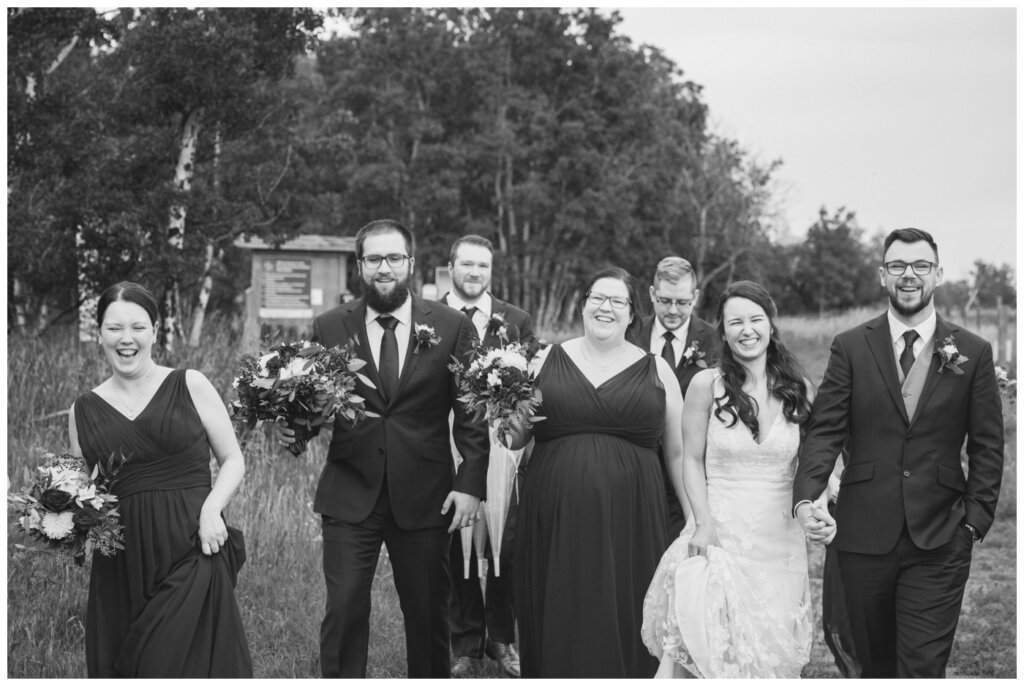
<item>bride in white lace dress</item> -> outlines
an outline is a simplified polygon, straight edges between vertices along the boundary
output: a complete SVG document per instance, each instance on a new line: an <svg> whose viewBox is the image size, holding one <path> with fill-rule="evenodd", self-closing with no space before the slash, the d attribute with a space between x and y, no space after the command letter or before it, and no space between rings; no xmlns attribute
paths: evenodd
<svg viewBox="0 0 1024 686"><path fill-rule="evenodd" d="M645 599L642 636L650 652L662 661L657 676L693 676L710 678L797 677L809 659L813 628L804 533L792 515L792 485L800 439L800 426L808 417L810 388L793 357L778 339L775 304L762 286L745 280L729 285L718 306L718 331L724 340L721 367L702 371L692 381L685 400L683 418L684 452L683 481L694 514L662 558Z"/></svg>

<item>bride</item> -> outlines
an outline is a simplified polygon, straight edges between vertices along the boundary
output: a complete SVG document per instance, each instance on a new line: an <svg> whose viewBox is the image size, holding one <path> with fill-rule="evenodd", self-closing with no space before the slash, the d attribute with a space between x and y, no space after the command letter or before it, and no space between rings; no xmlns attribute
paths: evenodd
<svg viewBox="0 0 1024 686"><path fill-rule="evenodd" d="M792 485L802 426L810 412L810 384L802 377L794 357L783 347L774 320L778 311L766 290L755 282L741 281L729 285L718 303L718 332L724 342L720 367L702 371L694 378L686 396L683 413L684 458L682 465L684 486L694 513L683 531L664 554L645 598L642 635L648 650L661 661L657 677L690 676L710 678L797 677L809 659L812 636L812 613L804 535L792 514Z"/></svg>

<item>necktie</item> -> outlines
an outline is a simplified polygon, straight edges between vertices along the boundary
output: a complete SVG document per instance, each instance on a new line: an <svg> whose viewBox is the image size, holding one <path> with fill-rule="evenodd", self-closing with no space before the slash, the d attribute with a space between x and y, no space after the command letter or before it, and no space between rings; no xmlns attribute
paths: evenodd
<svg viewBox="0 0 1024 686"><path fill-rule="evenodd" d="M385 396L390 400L394 394L399 380L398 367L398 346L395 331L398 321L395 317L388 315L380 315L377 319L378 323L384 328L381 344L378 368Z"/></svg>
<svg viewBox="0 0 1024 686"><path fill-rule="evenodd" d="M471 307L465 307L461 308L462 310L471 321L472 322L474 316L478 309L477 307L473 306Z"/></svg>
<svg viewBox="0 0 1024 686"><path fill-rule="evenodd" d="M675 338L674 334L670 331L666 331L663 335L665 342L662 352L662 356L669 364L673 370L676 368L676 362L674 348L672 342Z"/></svg>
<svg viewBox="0 0 1024 686"><path fill-rule="evenodd" d="M899 360L901 368L905 378L909 373L915 361L915 356L913 350L913 345L919 336L915 330L911 329L902 334L905 341L905 346Z"/></svg>

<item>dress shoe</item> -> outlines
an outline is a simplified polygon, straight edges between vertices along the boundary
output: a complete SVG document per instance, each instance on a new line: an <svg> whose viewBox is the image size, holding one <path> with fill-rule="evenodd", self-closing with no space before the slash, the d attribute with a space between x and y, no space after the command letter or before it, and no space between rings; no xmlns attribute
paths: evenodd
<svg viewBox="0 0 1024 686"><path fill-rule="evenodd" d="M473 667L473 658L466 656L460 656L455 658L451 668L451 678L469 678L474 670Z"/></svg>
<svg viewBox="0 0 1024 686"><path fill-rule="evenodd" d="M497 662L506 677L515 678L520 678L520 659L513 645L501 643L494 641L488 640L485 649L485 654L489 657Z"/></svg>

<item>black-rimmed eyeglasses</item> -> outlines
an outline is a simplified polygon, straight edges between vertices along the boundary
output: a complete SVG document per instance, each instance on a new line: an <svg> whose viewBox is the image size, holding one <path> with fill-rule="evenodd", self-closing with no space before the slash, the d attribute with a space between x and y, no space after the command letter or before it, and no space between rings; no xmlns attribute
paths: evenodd
<svg viewBox="0 0 1024 686"><path fill-rule="evenodd" d="M587 295L587 301L592 305L596 307L602 306L606 301L610 303L613 308L618 309L623 309L627 307L631 304L631 299L614 296L610 296L590 291Z"/></svg>
<svg viewBox="0 0 1024 686"><path fill-rule="evenodd" d="M914 274L920 276L929 275L936 264L929 261L920 260L912 263L908 263L901 261L884 262L884 267L887 273L894 276L900 276L904 275L908 266L912 268Z"/></svg>
<svg viewBox="0 0 1024 686"><path fill-rule="evenodd" d="M373 269L379 268L385 259L391 268L397 268L403 265L409 259L409 255L399 254L390 254L386 256L374 255L365 256L360 260L365 267Z"/></svg>

